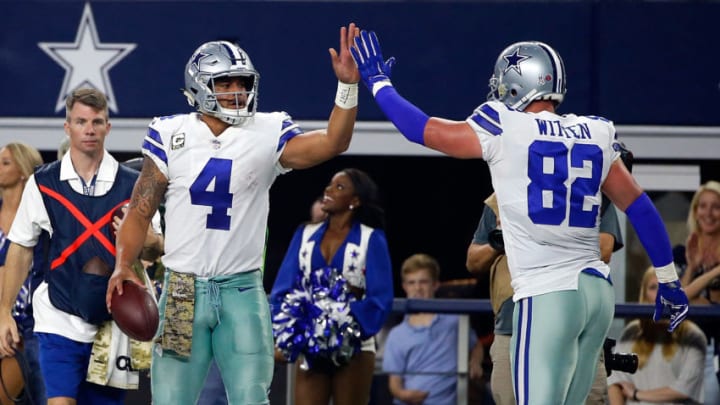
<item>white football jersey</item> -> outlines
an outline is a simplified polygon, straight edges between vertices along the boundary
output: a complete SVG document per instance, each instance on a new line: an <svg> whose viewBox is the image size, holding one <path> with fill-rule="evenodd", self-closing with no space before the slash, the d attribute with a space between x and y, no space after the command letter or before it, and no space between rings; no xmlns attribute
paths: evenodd
<svg viewBox="0 0 720 405"><path fill-rule="evenodd" d="M480 105L467 120L478 136L483 150L483 157L488 163L499 206L500 220L515 293L514 300L555 291L577 289L579 271L592 267L607 277L610 269L600 258L598 229L602 194L601 189L611 165L619 156L614 126L611 122L602 118L571 115L559 115L549 112L527 113L514 110L499 102L493 101Z"/></svg>
<svg viewBox="0 0 720 405"><path fill-rule="evenodd" d="M289 171L280 165L279 159L287 140L302 132L286 113L271 113L257 113L242 126L230 127L216 138L197 113L155 118L150 125L143 146L143 154L151 158L169 182L165 198L165 254L162 260L167 267L178 272L195 274L202 277L233 274L261 268L269 208L269 189L278 175Z"/></svg>

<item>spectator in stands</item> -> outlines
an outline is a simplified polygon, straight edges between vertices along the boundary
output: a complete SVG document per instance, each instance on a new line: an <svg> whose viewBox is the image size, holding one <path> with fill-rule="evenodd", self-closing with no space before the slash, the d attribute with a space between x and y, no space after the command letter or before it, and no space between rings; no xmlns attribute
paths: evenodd
<svg viewBox="0 0 720 405"><path fill-rule="evenodd" d="M59 145L57 151L57 160L61 160L68 151L70 147L70 141L69 137L65 136L64 136Z"/></svg>
<svg viewBox="0 0 720 405"><path fill-rule="evenodd" d="M692 198L688 215L687 224L689 233L685 246L680 246L678 250L678 257L686 260L679 265L685 269L681 280L689 298L694 305L716 305L720 303L720 182L714 181L708 181L697 189ZM709 344L706 355L705 376L705 399L707 403L720 403L720 387L717 366L720 336L720 326L714 318L707 320L699 320L698 324L705 333Z"/></svg>
<svg viewBox="0 0 720 405"><path fill-rule="evenodd" d="M389 374L389 389L394 399L395 404L414 404L453 405L457 403L456 381L457 383L459 317L455 315L428 313L413 313L406 315L402 323L394 327L390 332L385 343L383 361L383 371ZM404 260L401 271L402 287L409 299L429 299L434 297L439 285L440 266L434 258L425 254L415 254ZM470 358L470 378L479 379L482 375L483 347L470 329L469 340L472 350Z"/></svg>
<svg viewBox="0 0 720 405"><path fill-rule="evenodd" d="M282 323L278 322L285 300L299 289L299 279L306 285L312 283L317 270L336 269L352 291L349 305L334 311L341 312L350 309L344 315L352 319L353 328L358 328L362 342L359 348L340 361L331 358L316 356L307 348L298 359L296 369L295 405L320 405L332 403L336 405L366 405L369 399L375 364L375 335L381 328L391 310L393 294L392 269L384 229L384 213L379 204L377 185L367 174L357 169L349 168L335 174L324 191L323 208L328 217L320 223L305 223L298 228L292 239L273 286L270 300L276 331L282 328ZM297 317L298 322L312 323L309 319ZM278 347L282 347L279 336L275 341ZM321 315L312 314L315 318L327 315L327 311Z"/></svg>
<svg viewBox="0 0 720 405"><path fill-rule="evenodd" d="M621 405L629 402L640 403L680 403L699 404L712 402L704 402L703 387L703 367L707 342L701 329L691 321L687 320L671 333L667 331L668 322L664 320L656 323L648 319L639 319L631 322L626 326L615 348L616 352L635 352L639 358L638 370L633 374L617 371L613 371L608 380L610 405ZM655 304L658 287L658 280L654 268L650 267L643 276L640 289L639 302L645 304Z"/></svg>
<svg viewBox="0 0 720 405"><path fill-rule="evenodd" d="M516 403L512 385L510 357L510 343L512 332L512 320L514 305L512 298L513 292L507 258L505 254L498 216L498 209L496 196L494 192L485 202L484 210L472 242L468 248L466 266L471 273L477 274L490 271L490 297L495 319L495 336L489 352L494 366L490 379L493 398L497 405L512 405ZM608 264L613 253L624 246L614 205L608 205L601 218L599 243L601 259ZM606 375L602 351L595 379L586 404L604 404L607 396Z"/></svg>
<svg viewBox="0 0 720 405"><path fill-rule="evenodd" d="M25 360L17 363L22 368L26 368L24 386L25 395L31 399L34 404L42 404L46 402L45 388L39 364L39 350L37 338L33 335L32 293L43 279L45 263L44 250L47 245L47 234L43 233L41 240L34 249L32 267L17 297L13 313L23 340L23 353ZM0 267L3 271L10 241L7 237L12 223L16 215L27 180L33 174L35 167L43 163L41 155L34 147L21 143L9 143L0 149ZM5 374L3 378L3 385L7 384L12 377ZM16 395L9 386L5 394ZM3 364L2 371L10 370Z"/></svg>
<svg viewBox="0 0 720 405"><path fill-rule="evenodd" d="M720 182L714 181L709 181L699 187L692 199L687 221L689 232L685 248L686 267L681 280L684 287L689 286L693 280L704 273L709 271L720 263ZM687 293L690 300L698 298L704 289Z"/></svg>

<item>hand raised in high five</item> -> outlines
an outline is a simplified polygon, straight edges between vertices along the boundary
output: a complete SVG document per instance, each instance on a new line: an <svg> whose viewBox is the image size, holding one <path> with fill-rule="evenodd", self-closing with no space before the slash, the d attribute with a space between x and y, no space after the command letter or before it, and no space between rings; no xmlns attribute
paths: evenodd
<svg viewBox="0 0 720 405"><path fill-rule="evenodd" d="M366 86L370 89L374 96L380 88L391 85L390 78L392 68L395 62L395 58L391 57L386 61L384 60L377 36L373 31L369 33L363 30L358 37L354 39L355 45L351 50L353 58L357 64L361 76Z"/></svg>
<svg viewBox="0 0 720 405"><path fill-rule="evenodd" d="M358 69L352 58L350 51L354 38L359 35L360 31L353 22L347 28L343 26L340 30L339 53L334 49L330 47L329 51L331 56L333 69L339 81L350 84L359 82L360 76Z"/></svg>

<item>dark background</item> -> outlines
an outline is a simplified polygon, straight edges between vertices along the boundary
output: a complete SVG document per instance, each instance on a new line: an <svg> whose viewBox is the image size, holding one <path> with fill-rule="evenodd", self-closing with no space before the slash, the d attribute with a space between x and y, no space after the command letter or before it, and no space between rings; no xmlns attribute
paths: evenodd
<svg viewBox="0 0 720 405"><path fill-rule="evenodd" d="M352 21L379 34L385 56L398 58L392 76L399 91L431 115L463 119L486 98L488 79L497 55L510 43L522 40L538 40L549 43L563 56L568 74L568 92L564 111L609 117L618 124L720 125L718 94L720 55L717 44L720 1L647 2L643 1L393 1L389 2L217 1L113 1L90 1L100 43L136 43L136 48L109 71L119 109L113 116L135 118L168 115L188 110L178 89L183 85L183 69L192 52L205 41L221 38L236 38L250 56L261 75L259 105L262 111L285 110L297 119L326 119L336 90L327 49L338 46L338 29ZM76 0L0 0L4 16L0 31L0 83L6 98L0 105L0 116L34 117L63 116L63 111L54 112L65 71L37 46L41 42L74 42L85 2ZM360 120L385 120L365 90L361 94Z"/></svg>

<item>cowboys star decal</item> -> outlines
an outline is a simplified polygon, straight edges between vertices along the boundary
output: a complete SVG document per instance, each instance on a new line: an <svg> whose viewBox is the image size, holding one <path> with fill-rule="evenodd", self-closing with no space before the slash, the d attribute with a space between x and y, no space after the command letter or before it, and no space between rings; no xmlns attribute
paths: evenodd
<svg viewBox="0 0 720 405"><path fill-rule="evenodd" d="M65 69L65 77L56 103L55 112L61 111L65 106L65 100L68 95L75 90L82 87L92 87L104 93L107 97L108 107L112 112L117 113L118 108L109 76L109 70L135 49L136 43L101 43L99 37L90 4L86 2L75 39L74 43L50 42L41 42L37 45L57 63Z"/></svg>
<svg viewBox="0 0 720 405"><path fill-rule="evenodd" d="M503 73L507 73L511 69L516 71L518 74L522 75L521 69L519 65L522 62L532 57L528 55L523 55L519 53L521 49L517 48L512 54L508 55L504 55L503 58L507 61L508 65L504 69Z"/></svg>

